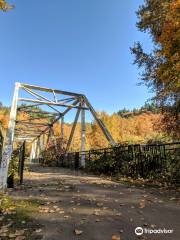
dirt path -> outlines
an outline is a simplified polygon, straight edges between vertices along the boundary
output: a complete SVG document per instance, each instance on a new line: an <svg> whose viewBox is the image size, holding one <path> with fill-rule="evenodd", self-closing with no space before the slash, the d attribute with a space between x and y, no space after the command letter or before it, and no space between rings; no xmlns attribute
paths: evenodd
<svg viewBox="0 0 180 240"><path fill-rule="evenodd" d="M71 171L66 169L52 168L45 168L34 166L30 171L25 173L25 184L23 189L16 190L9 193L14 199L27 199L39 202L40 206L36 213L32 213L31 217L42 226L38 233L45 240L111 240L114 234L114 240L157 239L180 240L180 209L177 200L156 189L146 189L138 187L124 185L97 177ZM136 227L152 229L173 229L174 233L162 234L144 234L138 237L134 232Z"/></svg>

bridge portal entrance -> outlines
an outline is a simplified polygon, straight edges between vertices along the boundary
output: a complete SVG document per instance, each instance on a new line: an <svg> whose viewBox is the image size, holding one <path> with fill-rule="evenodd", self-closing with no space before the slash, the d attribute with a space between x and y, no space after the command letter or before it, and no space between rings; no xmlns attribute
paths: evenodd
<svg viewBox="0 0 180 240"><path fill-rule="evenodd" d="M14 92L11 108L8 129L5 139L0 171L0 189L5 188L7 184L8 168L12 153L17 143L21 144L25 141L31 143L31 152L30 156L31 160L38 158L43 150L45 149L50 138L56 141L54 134L53 127L55 123L60 122L61 128L61 138L62 144L64 137L64 118L67 113L73 109L76 110L74 121L71 130L70 135L65 147L65 153L68 152L71 145L78 120L81 116L81 147L80 151L82 152L86 150L86 111L89 111L97 122L107 140L111 146L115 146L116 144L107 128L99 117L86 96L83 94L59 90L37 86L16 82ZM82 154L80 163L81 167L85 167L85 155ZM40 107L45 107L45 110L38 111ZM26 116L26 120L22 119L22 115Z"/></svg>

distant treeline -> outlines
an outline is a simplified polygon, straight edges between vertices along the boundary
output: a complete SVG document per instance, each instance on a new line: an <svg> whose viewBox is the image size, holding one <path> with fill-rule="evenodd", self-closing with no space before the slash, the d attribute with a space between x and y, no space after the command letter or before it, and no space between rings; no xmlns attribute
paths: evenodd
<svg viewBox="0 0 180 240"><path fill-rule="evenodd" d="M161 124L162 115L159 112L154 103L147 103L139 109L135 109L132 111L125 109L118 111L118 113L109 114L105 112L98 112L99 117L100 117L112 135L114 139L117 143L127 143L132 144L139 143L162 142L171 141L171 137L166 134L163 130L163 124ZM86 123L86 144L87 150L90 149L108 147L109 145L101 130L95 120L90 123ZM50 123L55 116L49 115L46 119L43 113L41 108L37 107L32 107L33 112L31 113L19 112L17 118L19 120L26 120L38 117L38 122L46 123ZM71 146L71 151L77 151L80 149L81 141L81 125L78 121L76 128L73 140ZM1 103L0 112L0 121L4 129L7 129L8 125L9 117L9 108L4 106ZM65 122L64 127L64 141L66 142L69 137L72 128L72 124ZM57 140L61 135L61 129L60 124L58 121L53 127Z"/></svg>
<svg viewBox="0 0 180 240"><path fill-rule="evenodd" d="M126 108L121 109L116 113L120 116L124 118L126 118L139 115L143 113L150 112L155 114L160 113L160 109L156 104L155 102L149 102L151 103L146 102L143 106L139 108L135 108L132 110L130 110Z"/></svg>

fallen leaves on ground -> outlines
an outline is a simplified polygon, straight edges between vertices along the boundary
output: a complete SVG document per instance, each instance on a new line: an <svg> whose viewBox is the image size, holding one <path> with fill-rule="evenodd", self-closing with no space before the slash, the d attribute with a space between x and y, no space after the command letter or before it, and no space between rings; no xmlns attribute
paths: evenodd
<svg viewBox="0 0 180 240"><path fill-rule="evenodd" d="M7 233L5 232L3 233L2 234L1 232L0 237L6 237L7 235Z"/></svg>
<svg viewBox="0 0 180 240"><path fill-rule="evenodd" d="M116 213L116 216L122 216L122 213Z"/></svg>
<svg viewBox="0 0 180 240"><path fill-rule="evenodd" d="M139 204L139 208L141 209L145 207L145 201L143 200L141 200Z"/></svg>
<svg viewBox="0 0 180 240"><path fill-rule="evenodd" d="M17 240L24 240L25 238L25 236L18 236L14 239Z"/></svg>
<svg viewBox="0 0 180 240"><path fill-rule="evenodd" d="M120 235L112 235L112 240L120 240Z"/></svg>
<svg viewBox="0 0 180 240"><path fill-rule="evenodd" d="M94 210L94 213L93 214L97 216L101 215L100 214L100 210Z"/></svg>
<svg viewBox="0 0 180 240"><path fill-rule="evenodd" d="M42 213L57 213L64 214L64 210L63 209L58 207L59 206L53 206L51 209L50 206L40 206L39 208L39 212Z"/></svg>
<svg viewBox="0 0 180 240"><path fill-rule="evenodd" d="M99 207L102 207L103 205L103 203L97 203L98 208Z"/></svg>
<svg viewBox="0 0 180 240"><path fill-rule="evenodd" d="M18 236L24 235L25 231L23 230L16 230L15 235Z"/></svg>
<svg viewBox="0 0 180 240"><path fill-rule="evenodd" d="M96 222L100 222L100 219L96 219Z"/></svg>
<svg viewBox="0 0 180 240"><path fill-rule="evenodd" d="M74 231L76 235L80 235L84 232L82 230L76 229Z"/></svg>
<svg viewBox="0 0 180 240"><path fill-rule="evenodd" d="M36 229L36 231L34 232L38 233L42 232L42 229Z"/></svg>
<svg viewBox="0 0 180 240"><path fill-rule="evenodd" d="M0 230L0 234L8 232L8 229L7 228L3 226Z"/></svg>
<svg viewBox="0 0 180 240"><path fill-rule="evenodd" d="M11 238L15 238L17 236L15 234L11 233L10 233L8 237Z"/></svg>

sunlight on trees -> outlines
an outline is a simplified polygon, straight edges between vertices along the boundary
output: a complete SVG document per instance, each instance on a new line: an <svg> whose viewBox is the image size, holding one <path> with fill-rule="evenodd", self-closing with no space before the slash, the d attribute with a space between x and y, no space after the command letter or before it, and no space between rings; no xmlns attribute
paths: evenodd
<svg viewBox="0 0 180 240"><path fill-rule="evenodd" d="M5 1L4 0L0 0L0 10L4 11L5 12L13 8L14 8L14 6L9 4Z"/></svg>
<svg viewBox="0 0 180 240"><path fill-rule="evenodd" d="M156 100L160 107L162 108L164 116L164 125L166 130L178 138L180 132L179 125L180 94L180 54L179 56L180 48L180 1L178 0L171 1L167 0L153 1L155 0L146 0L143 5L138 8L137 15L138 18L137 27L141 32L147 32L150 36L153 42L154 47L150 53L145 53L141 43L137 42L131 50L135 57L134 63L138 65L138 67L142 69L141 76L142 81L150 88L154 91Z"/></svg>
<svg viewBox="0 0 180 240"><path fill-rule="evenodd" d="M114 139L117 143L127 143L131 144L140 143L146 143L156 141L161 141L163 142L170 139L164 132L161 124L162 114L143 110L143 112L136 110L136 113L131 112L128 116L124 111L124 117L119 114L122 110L118 111L120 112L110 115L105 112L99 112L98 114L112 135ZM94 149L108 147L109 145L101 130L95 120L91 123L86 123L86 143L87 149ZM73 151L77 151L80 149L81 139L81 124L77 122L77 124L70 150ZM0 121L3 127L3 128L7 129L8 125L9 115L9 108L3 107L0 110ZM72 124L68 123L64 123L64 141L67 141L71 132ZM60 123L56 123L53 128L56 137L60 138L61 134L60 127ZM21 120L27 120L31 117L26 113L21 112L16 119ZM43 119L33 120L44 123L47 123L48 119L41 118Z"/></svg>

